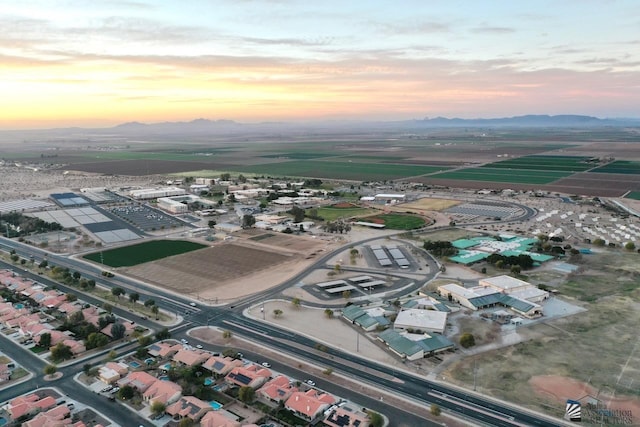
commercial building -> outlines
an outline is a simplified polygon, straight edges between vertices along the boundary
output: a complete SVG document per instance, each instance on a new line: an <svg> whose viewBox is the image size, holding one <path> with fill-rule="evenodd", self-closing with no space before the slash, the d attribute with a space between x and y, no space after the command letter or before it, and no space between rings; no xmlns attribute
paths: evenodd
<svg viewBox="0 0 640 427"><path fill-rule="evenodd" d="M132 190L128 193L131 198L138 200L144 200L155 199L165 197L178 196L187 194L185 190L174 186L169 187L151 188Z"/></svg>
<svg viewBox="0 0 640 427"><path fill-rule="evenodd" d="M394 329L400 331L413 331L417 333L436 333L443 334L446 328L448 313L434 310L414 309L402 309L397 315L394 325Z"/></svg>

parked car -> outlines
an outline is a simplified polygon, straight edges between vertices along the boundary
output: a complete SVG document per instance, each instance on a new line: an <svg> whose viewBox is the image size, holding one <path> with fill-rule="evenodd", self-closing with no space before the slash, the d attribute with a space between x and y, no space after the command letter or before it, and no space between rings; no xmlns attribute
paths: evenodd
<svg viewBox="0 0 640 427"><path fill-rule="evenodd" d="M188 304L192 307L197 307L196 303L192 302Z"/></svg>
<svg viewBox="0 0 640 427"><path fill-rule="evenodd" d="M306 384L308 384L308 385L313 387L314 385L315 387L316 383L310 379L308 379L307 381L306 379Z"/></svg>
<svg viewBox="0 0 640 427"><path fill-rule="evenodd" d="M185 339L181 339L181 342L184 344L188 344L188 341Z"/></svg>
<svg viewBox="0 0 640 427"><path fill-rule="evenodd" d="M201 344L197 344L196 347L198 349L203 349L203 346Z"/></svg>
<svg viewBox="0 0 640 427"><path fill-rule="evenodd" d="M263 361L262 366L266 368L270 368L271 366L268 362L264 362Z"/></svg>
<svg viewBox="0 0 640 427"><path fill-rule="evenodd" d="M120 389L120 387L114 387L110 392L110 394L114 394L118 392Z"/></svg>

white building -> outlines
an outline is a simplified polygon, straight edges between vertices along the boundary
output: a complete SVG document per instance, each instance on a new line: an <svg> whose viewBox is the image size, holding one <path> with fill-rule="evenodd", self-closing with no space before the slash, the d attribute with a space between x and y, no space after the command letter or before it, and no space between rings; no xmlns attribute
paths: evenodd
<svg viewBox="0 0 640 427"><path fill-rule="evenodd" d="M447 319L447 313L433 310L411 309L403 309L398 314L394 323L394 329L403 331L408 330L418 331L430 333L436 332L437 333L443 334L446 327Z"/></svg>
<svg viewBox="0 0 640 427"><path fill-rule="evenodd" d="M186 194L186 190L173 186L169 187L151 188L132 190L129 192L129 196L137 200L143 200L154 199L162 197L166 197L177 196Z"/></svg>

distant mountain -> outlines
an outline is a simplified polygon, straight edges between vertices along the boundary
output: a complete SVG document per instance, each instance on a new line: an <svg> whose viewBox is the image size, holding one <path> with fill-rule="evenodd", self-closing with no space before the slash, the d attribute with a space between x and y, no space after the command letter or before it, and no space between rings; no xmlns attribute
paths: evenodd
<svg viewBox="0 0 640 427"><path fill-rule="evenodd" d="M622 124L620 121L611 119L601 119L596 117L579 115L526 115L504 118L478 119L466 119L437 117L432 119L426 118L421 121L414 121L414 124L421 124L433 127L468 127L472 126L485 127L574 127L597 126L618 126Z"/></svg>

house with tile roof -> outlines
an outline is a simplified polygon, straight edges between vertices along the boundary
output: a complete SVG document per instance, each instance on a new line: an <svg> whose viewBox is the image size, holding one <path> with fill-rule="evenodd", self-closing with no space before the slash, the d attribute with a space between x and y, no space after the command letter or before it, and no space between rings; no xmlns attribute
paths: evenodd
<svg viewBox="0 0 640 427"><path fill-rule="evenodd" d="M10 380L11 374L11 372L7 364L0 364L0 383Z"/></svg>
<svg viewBox="0 0 640 427"><path fill-rule="evenodd" d="M298 388L294 386L288 378L282 375L280 375L265 383L256 393L257 397L264 402L277 405L285 401L290 397L292 393L297 392Z"/></svg>
<svg viewBox="0 0 640 427"><path fill-rule="evenodd" d="M164 358L172 356L184 347L180 344L167 342L159 342L155 343L149 347L148 352L151 356Z"/></svg>
<svg viewBox="0 0 640 427"><path fill-rule="evenodd" d="M211 411L206 413L200 422L200 427L240 427L242 426L240 422L231 419L227 417L222 413L218 411Z"/></svg>
<svg viewBox="0 0 640 427"><path fill-rule="evenodd" d="M212 356L207 360L203 363L202 367L210 371L215 374L222 376L226 375L234 369L234 368L242 366L243 364L241 360L235 359L228 357Z"/></svg>
<svg viewBox="0 0 640 427"><path fill-rule="evenodd" d="M236 386L241 387L248 386L254 389L256 389L264 384L271 376L271 371L258 365L253 364L248 366L242 366L234 368L225 377L225 382L231 386Z"/></svg>
<svg viewBox="0 0 640 427"><path fill-rule="evenodd" d="M213 409L208 402L206 402L193 396L183 396L174 403L166 407L165 413L167 413L177 420L185 418L189 418L195 422L198 422L205 414Z"/></svg>
<svg viewBox="0 0 640 427"><path fill-rule="evenodd" d="M107 364L99 368L99 379L107 384L111 384L117 381L128 373L128 367L125 363L108 362Z"/></svg>
<svg viewBox="0 0 640 427"><path fill-rule="evenodd" d="M329 394L318 392L314 389L311 389L306 392L294 392L285 403L285 408L291 411L295 415L312 423L322 415L324 411L336 402L335 398Z"/></svg>
<svg viewBox="0 0 640 427"><path fill-rule="evenodd" d="M38 412L45 411L56 406L56 401L53 397L49 396L42 398L36 393L17 397L10 401L8 405L7 411L12 420L15 420L25 415L34 414Z"/></svg>
<svg viewBox="0 0 640 427"><path fill-rule="evenodd" d="M200 365L210 358L210 353L198 350L194 350L182 348L173 356L172 360L177 363L190 367Z"/></svg>
<svg viewBox="0 0 640 427"><path fill-rule="evenodd" d="M151 404L155 402L159 402L165 405L171 404L177 401L182 395L182 390L181 386L171 381L156 380L143 394L143 399Z"/></svg>
<svg viewBox="0 0 640 427"><path fill-rule="evenodd" d="M323 421L324 425L331 427L365 427L370 425L369 416L358 408L346 405L341 407L336 407L330 411Z"/></svg>
<svg viewBox="0 0 640 427"><path fill-rule="evenodd" d="M73 424L70 418L70 409L64 405L60 405L38 414L31 420L21 424L25 427L64 427L73 425Z"/></svg>
<svg viewBox="0 0 640 427"><path fill-rule="evenodd" d="M125 377L117 381L118 386L122 387L128 385L134 388L138 391L142 393L151 387L158 380L153 376L143 371L134 371L136 372L131 372Z"/></svg>

